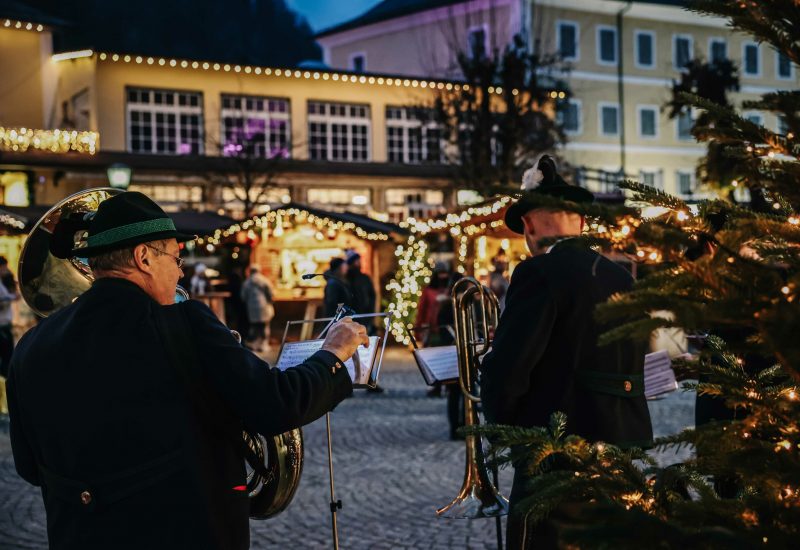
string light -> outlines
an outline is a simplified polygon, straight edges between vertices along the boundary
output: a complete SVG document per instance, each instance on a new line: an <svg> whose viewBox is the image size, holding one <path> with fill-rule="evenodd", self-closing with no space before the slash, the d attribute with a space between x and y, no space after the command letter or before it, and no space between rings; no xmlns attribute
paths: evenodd
<svg viewBox="0 0 800 550"><path fill-rule="evenodd" d="M26 22L15 20L9 19L5 19L3 23L3 28L13 28L19 30L31 31L40 33L44 31L45 27L41 24L35 24L30 22Z"/></svg>
<svg viewBox="0 0 800 550"><path fill-rule="evenodd" d="M0 150L19 152L24 152L30 149L60 153L75 152L93 155L97 152L99 145L99 136L98 132L69 130L47 130L23 128L8 128L0 127Z"/></svg>

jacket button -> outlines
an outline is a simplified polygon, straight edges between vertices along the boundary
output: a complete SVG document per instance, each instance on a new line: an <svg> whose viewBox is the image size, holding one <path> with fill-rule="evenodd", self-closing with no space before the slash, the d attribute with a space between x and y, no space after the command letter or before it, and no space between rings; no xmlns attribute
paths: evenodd
<svg viewBox="0 0 800 550"><path fill-rule="evenodd" d="M80 499L82 504L87 505L91 503L92 501L92 496L90 492L88 491L82 491L80 495Z"/></svg>
<svg viewBox="0 0 800 550"><path fill-rule="evenodd" d="M632 388L632 384L631 382L626 380L624 383L624 388L625 392L631 392Z"/></svg>

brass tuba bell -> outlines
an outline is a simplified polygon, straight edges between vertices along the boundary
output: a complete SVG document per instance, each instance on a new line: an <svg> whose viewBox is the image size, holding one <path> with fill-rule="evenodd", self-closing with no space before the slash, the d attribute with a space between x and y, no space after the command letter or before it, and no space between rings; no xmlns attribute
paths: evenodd
<svg viewBox="0 0 800 550"><path fill-rule="evenodd" d="M464 277L453 286L454 327L459 369L458 383L464 399L465 426L476 426L480 424L476 404L480 402L480 397L476 394L479 358L487 352L491 344L490 329L495 328L499 317L498 301L492 292L472 277ZM508 514L508 502L491 481L480 435L468 434L466 438L466 463L464 479L458 495L447 505L437 510L437 515L448 518L467 519L498 517Z"/></svg>
<svg viewBox="0 0 800 550"><path fill-rule="evenodd" d="M67 197L51 208L34 226L26 240L20 256L18 271L22 298L38 316L45 317L68 305L89 288L94 279L86 259L69 256L68 252L86 241L87 220L95 213L100 203L123 191L111 188L99 188L82 191ZM302 430L296 429L271 437L244 432L243 437L249 450L246 457L248 469L247 488L249 494L250 517L254 519L266 519L280 513L289 505L298 487L303 465L303 447ZM176 287L176 304L189 298L184 289Z"/></svg>

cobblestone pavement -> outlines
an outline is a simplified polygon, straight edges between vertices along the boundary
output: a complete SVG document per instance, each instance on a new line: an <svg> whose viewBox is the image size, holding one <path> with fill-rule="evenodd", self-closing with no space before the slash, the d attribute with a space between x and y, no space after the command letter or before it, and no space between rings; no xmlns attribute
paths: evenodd
<svg viewBox="0 0 800 550"><path fill-rule="evenodd" d="M449 441L444 399L426 398L426 387L406 350L389 349L381 375L381 385L387 389L384 394L369 394L360 389L333 412L333 440L336 495L345 505L338 515L341 549L371 548L380 549L421 548L496 548L495 520L449 520L436 518L434 510L446 504L455 496L461 485L464 465L464 443ZM272 520L251 521L251 548L330 548L331 542L325 422L323 418L304 428L305 464L299 489L289 509ZM0 549L47 549L44 513L38 489L28 485L15 474L7 432L7 424L0 425ZM676 392L664 399L650 403L657 435L673 433L693 424L694 395ZM665 463L678 462L689 451L683 450L681 456L669 451L660 453L659 460ZM504 469L500 474L501 491L508 495L512 472Z"/></svg>

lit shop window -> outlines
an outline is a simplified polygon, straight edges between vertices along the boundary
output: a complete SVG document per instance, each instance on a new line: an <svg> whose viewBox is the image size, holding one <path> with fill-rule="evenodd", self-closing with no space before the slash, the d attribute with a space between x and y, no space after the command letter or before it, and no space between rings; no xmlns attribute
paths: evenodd
<svg viewBox="0 0 800 550"><path fill-rule="evenodd" d="M222 147L222 154L226 156L240 156L264 158L290 158L291 151L290 102L286 99L235 95L223 95L221 113L223 142Z"/></svg>
<svg viewBox="0 0 800 550"><path fill-rule="evenodd" d="M390 189L385 191L385 199L388 213L391 221L399 222L411 217L418 219L426 219L442 213L444 209L444 193L439 190L413 189Z"/></svg>
<svg viewBox="0 0 800 550"><path fill-rule="evenodd" d="M311 160L324 160L358 162L371 161L371 153L370 149L371 133L370 106L365 105L345 104L321 102L309 102L308 107L309 137L309 152Z"/></svg>
<svg viewBox="0 0 800 550"><path fill-rule="evenodd" d="M0 175L0 204L11 206L25 207L29 206L29 200L28 179L26 173L22 172L5 172Z"/></svg>
<svg viewBox="0 0 800 550"><path fill-rule="evenodd" d="M307 191L307 203L311 205L318 206L323 208L332 207L338 210L348 210L360 212L365 212L370 210L372 202L371 197L371 191L368 189L347 189L309 188Z"/></svg>
<svg viewBox="0 0 800 550"><path fill-rule="evenodd" d="M202 94L198 92L183 92L151 89L129 88L127 92L127 143L129 152L184 155L195 154L202 154L204 150L203 144L204 134L203 127Z"/></svg>
<svg viewBox="0 0 800 550"><path fill-rule="evenodd" d="M387 148L389 162L414 164L421 163L444 163L444 147L442 125L436 122L433 112L428 109L418 109L402 107L387 107L386 112L387 136Z"/></svg>
<svg viewBox="0 0 800 550"><path fill-rule="evenodd" d="M182 207L201 204L203 200L202 186L178 185L153 185L131 184L129 190L143 193L161 205L168 211L174 211L178 210Z"/></svg>

